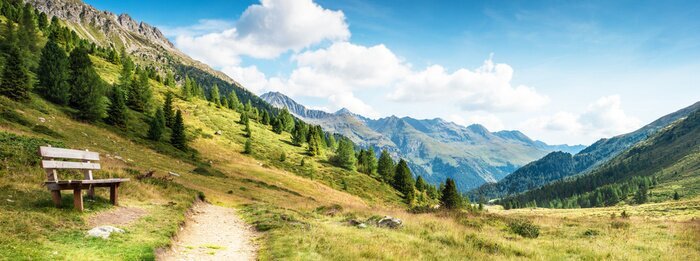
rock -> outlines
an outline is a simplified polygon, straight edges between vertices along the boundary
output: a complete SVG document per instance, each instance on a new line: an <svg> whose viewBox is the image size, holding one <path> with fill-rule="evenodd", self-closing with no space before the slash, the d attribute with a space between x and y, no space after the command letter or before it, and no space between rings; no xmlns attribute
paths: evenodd
<svg viewBox="0 0 700 261"><path fill-rule="evenodd" d="M125 231L121 229L111 226L100 226L92 229L87 232L88 236L89 237L93 237L107 239L110 237L112 233L125 233Z"/></svg>
<svg viewBox="0 0 700 261"><path fill-rule="evenodd" d="M223 131L219 130L218 130L213 134L218 135L222 135L223 133Z"/></svg>
<svg viewBox="0 0 700 261"><path fill-rule="evenodd" d="M399 218L394 218L390 216L385 216L385 217L379 220L377 224L379 227L397 229L395 228L400 228L402 225L402 220L398 219Z"/></svg>
<svg viewBox="0 0 700 261"><path fill-rule="evenodd" d="M367 228L367 225L363 223L361 223L356 226L356 227L360 229L364 229Z"/></svg>
<svg viewBox="0 0 700 261"><path fill-rule="evenodd" d="M170 172L169 170L168 174L172 176L180 177L181 175L177 173L173 172Z"/></svg>
<svg viewBox="0 0 700 261"><path fill-rule="evenodd" d="M43 117L38 117L38 120L42 123L46 122L46 119Z"/></svg>

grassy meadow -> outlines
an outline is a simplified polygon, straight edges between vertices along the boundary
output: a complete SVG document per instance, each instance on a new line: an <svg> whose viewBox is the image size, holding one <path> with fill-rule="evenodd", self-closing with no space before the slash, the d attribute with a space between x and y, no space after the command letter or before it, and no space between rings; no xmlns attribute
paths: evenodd
<svg viewBox="0 0 700 261"><path fill-rule="evenodd" d="M146 140L146 115L131 111L129 129L121 130L102 124L87 124L73 120L70 109L46 102L34 95L30 103L19 103L0 97L0 252L0 259L141 260L153 259L155 250L168 245L186 216L186 211L201 194L211 203L234 208L258 231L259 258L263 260L415 260L531 259L548 260L576 259L599 260L700 260L700 198L686 197L679 201L596 209L531 209L505 210L490 206L480 213L455 212L410 214L394 189L367 175L332 167L327 160L332 153L325 148L322 156L308 157L305 148L291 145L290 133L276 134L268 127L252 122L253 154L242 154L245 139L243 125L237 123L241 115L231 110L218 108L202 100L183 101L176 98L174 106L183 111L190 145L196 152L181 153L167 143L169 131L160 143ZM49 192L43 187L44 173L37 161L36 146L47 144L101 152L103 170L94 173L97 178L124 177L133 179L122 187L120 197L122 206L143 209L147 215L124 227L127 233L116 235L108 240L85 238L92 217L113 209L108 203L106 190L98 188L98 198L85 204L86 210L80 214L72 209L72 197L67 191L63 193L64 207L56 209L52 206ZM348 225L350 219L372 223L385 214L403 219L404 227L396 230L369 226L363 229ZM109 83L116 81L119 68L98 58L93 58L97 71ZM154 81L155 103L159 105L167 91L179 92ZM537 230L538 237L521 236L514 224L524 224ZM136 175L154 170L156 178L137 180ZM168 171L181 175L169 180ZM77 173L61 173L62 177L69 177ZM631 217L619 217L623 210Z"/></svg>

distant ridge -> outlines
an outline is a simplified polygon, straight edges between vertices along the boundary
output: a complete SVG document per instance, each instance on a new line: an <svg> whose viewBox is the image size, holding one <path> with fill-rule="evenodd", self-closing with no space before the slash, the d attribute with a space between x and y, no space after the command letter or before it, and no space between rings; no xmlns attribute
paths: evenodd
<svg viewBox="0 0 700 261"><path fill-rule="evenodd" d="M413 172L424 177L427 181L436 184L442 182L448 177L455 179L459 189L464 191L488 182L496 182L519 167L552 151L561 150L577 152L584 146L548 145L540 141L534 141L519 131L507 131L491 132L482 125L474 124L465 127L439 118L421 120L408 117L400 117L393 116L376 119L370 119L354 113L344 108L333 113L308 109L282 93L269 91L260 97L277 108L287 108L291 113L309 123L320 125L325 129L348 137L361 146L373 146L390 151L393 156L407 159Z"/></svg>

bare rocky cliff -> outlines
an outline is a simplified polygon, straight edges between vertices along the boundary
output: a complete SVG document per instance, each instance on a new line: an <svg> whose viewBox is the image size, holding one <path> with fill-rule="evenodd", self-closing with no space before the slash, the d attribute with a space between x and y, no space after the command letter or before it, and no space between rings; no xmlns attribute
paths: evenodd
<svg viewBox="0 0 700 261"><path fill-rule="evenodd" d="M194 67L209 73L229 83L235 83L231 78L201 62L195 60L178 50L163 34L159 29L144 22L139 22L127 14L118 15L107 11L101 11L79 0L24 0L46 14L50 17L56 16L63 20L81 36L103 46L112 45L116 48L124 48L131 54L145 63L153 64L157 68L165 64L182 64Z"/></svg>

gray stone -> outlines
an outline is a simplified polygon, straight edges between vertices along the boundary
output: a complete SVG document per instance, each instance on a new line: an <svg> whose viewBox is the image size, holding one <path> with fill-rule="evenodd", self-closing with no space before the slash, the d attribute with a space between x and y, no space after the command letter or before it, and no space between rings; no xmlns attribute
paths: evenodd
<svg viewBox="0 0 700 261"><path fill-rule="evenodd" d="M218 135L222 135L223 133L223 131L219 130L218 130L213 134Z"/></svg>
<svg viewBox="0 0 700 261"><path fill-rule="evenodd" d="M385 217L379 220L377 224L379 227L397 229L395 228L400 228L402 225L402 220L398 219L399 218L394 218L390 216L385 216Z"/></svg>
<svg viewBox="0 0 700 261"><path fill-rule="evenodd" d="M87 232L88 236L89 237L93 237L107 239L110 237L112 233L125 233L125 231L121 229L111 226L100 226L92 229Z"/></svg>
<svg viewBox="0 0 700 261"><path fill-rule="evenodd" d="M361 223L356 226L356 227L360 229L364 229L367 228L367 225L363 223Z"/></svg>

